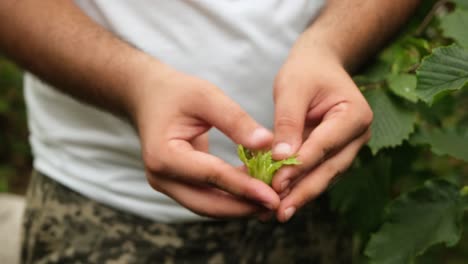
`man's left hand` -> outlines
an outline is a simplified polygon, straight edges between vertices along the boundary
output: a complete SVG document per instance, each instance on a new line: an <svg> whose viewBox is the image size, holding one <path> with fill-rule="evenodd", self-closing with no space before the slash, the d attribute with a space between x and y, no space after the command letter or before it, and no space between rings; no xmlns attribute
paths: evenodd
<svg viewBox="0 0 468 264"><path fill-rule="evenodd" d="M296 166L289 166L281 169L273 179L273 187L283 198L277 212L278 221L284 222L288 221L296 211L309 201L315 198L325 190L332 179L347 169L352 163L359 150L370 139L370 126L373 116L372 112L365 99L338 58L332 51L325 48L310 48L292 54L280 71L277 77L274 90L275 114L273 156L276 160L296 155L301 164Z"/></svg>

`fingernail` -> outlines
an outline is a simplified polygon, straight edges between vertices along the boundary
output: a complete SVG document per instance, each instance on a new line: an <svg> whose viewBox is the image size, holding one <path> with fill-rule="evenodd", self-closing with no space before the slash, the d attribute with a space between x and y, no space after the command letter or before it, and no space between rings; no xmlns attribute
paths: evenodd
<svg viewBox="0 0 468 264"><path fill-rule="evenodd" d="M289 186L290 182L290 180L286 180L282 182L280 188L281 188L281 192L282 192Z"/></svg>
<svg viewBox="0 0 468 264"><path fill-rule="evenodd" d="M295 213L296 209L295 207L290 207L284 210L285 222L289 220L293 215Z"/></svg>
<svg viewBox="0 0 468 264"><path fill-rule="evenodd" d="M265 140L266 137L267 139L270 135L270 133L267 129L263 128L258 128L253 132L252 137L252 141L256 142Z"/></svg>
<svg viewBox="0 0 468 264"><path fill-rule="evenodd" d="M276 154L289 155L287 156L291 155L291 149L292 149L290 145L286 143L279 143L274 147L273 152Z"/></svg>

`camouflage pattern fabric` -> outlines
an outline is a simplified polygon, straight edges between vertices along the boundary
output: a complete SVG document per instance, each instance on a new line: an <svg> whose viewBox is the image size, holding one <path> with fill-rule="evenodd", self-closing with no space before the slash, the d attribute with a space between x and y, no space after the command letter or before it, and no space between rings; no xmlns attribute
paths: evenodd
<svg viewBox="0 0 468 264"><path fill-rule="evenodd" d="M336 224L336 217L326 210L326 206L317 206L305 208L287 224L280 224L274 221L263 223L255 219L169 224L159 223L102 205L79 194L38 173L34 173L27 195L27 207L24 221L22 263L30 264L53 263L104 263L108 264L159 263L206 263L210 264L227 263L282 263L350 263L351 248L349 234L339 229Z"/></svg>

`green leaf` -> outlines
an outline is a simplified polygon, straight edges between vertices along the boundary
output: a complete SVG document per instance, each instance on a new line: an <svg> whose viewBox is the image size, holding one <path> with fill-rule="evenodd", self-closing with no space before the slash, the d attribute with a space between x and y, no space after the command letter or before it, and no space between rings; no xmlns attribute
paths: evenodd
<svg viewBox="0 0 468 264"><path fill-rule="evenodd" d="M353 79L358 86L360 86L382 82L390 73L390 69L391 65L387 62L382 60L383 59L375 59L377 60L373 61L363 69L362 70L358 75L353 76Z"/></svg>
<svg viewBox="0 0 468 264"><path fill-rule="evenodd" d="M444 32L444 35L451 38L461 45L461 46L468 47L468 11L466 10L456 9L455 11L441 18L441 27Z"/></svg>
<svg viewBox="0 0 468 264"><path fill-rule="evenodd" d="M457 7L462 8L468 9L468 1L466 0L453 0L451 1L457 5Z"/></svg>
<svg viewBox="0 0 468 264"><path fill-rule="evenodd" d="M387 77L387 81L390 89L393 93L411 102L416 103L418 99L416 92L416 88L417 80L415 75L407 74L393 74Z"/></svg>
<svg viewBox="0 0 468 264"><path fill-rule="evenodd" d="M1 57L0 58L0 87L15 87L13 88L19 89L22 85L22 75L20 71L17 67L17 66Z"/></svg>
<svg viewBox="0 0 468 264"><path fill-rule="evenodd" d="M15 172L11 167L2 165L1 167L0 165L0 193L3 192L7 192L9 188L9 179Z"/></svg>
<svg viewBox="0 0 468 264"><path fill-rule="evenodd" d="M372 162L368 163L364 166L360 166L353 168L340 177L340 180L330 188L330 200L332 208L337 211L346 216L346 221L351 223L355 230L366 233L371 231L378 227L381 222L385 206L389 200L390 192L390 183L391 177L390 172L392 160L387 157L379 155Z"/></svg>
<svg viewBox="0 0 468 264"><path fill-rule="evenodd" d="M247 150L241 145L239 145L237 150L239 159L247 166L247 165L249 162L246 154Z"/></svg>
<svg viewBox="0 0 468 264"><path fill-rule="evenodd" d="M460 192L461 196L468 196L468 186L464 186Z"/></svg>
<svg viewBox="0 0 468 264"><path fill-rule="evenodd" d="M452 246L458 243L461 235L462 227L461 229L464 206L459 189L453 184L443 180L428 181L422 188L417 189L399 197L389 206L385 223L377 233L373 234L365 250L365 254L370 258L370 263L387 264L397 264L412 263L415 257L423 253L427 249L432 246L440 243L444 243L448 246Z"/></svg>
<svg viewBox="0 0 468 264"><path fill-rule="evenodd" d="M432 104L435 100L446 92L453 90L458 90L464 87L468 82L468 51L456 45L449 46L435 49L432 54L424 58L417 72L418 81L417 88L417 93L420 99L429 104Z"/></svg>
<svg viewBox="0 0 468 264"><path fill-rule="evenodd" d="M391 98L385 91L378 89L366 91L364 94L368 102L374 113L374 120L371 126L372 137L368 144L371 149L373 154L376 154L382 148L398 146L405 140L409 138L410 134L414 131L414 126L416 119L415 113L410 111Z"/></svg>
<svg viewBox="0 0 468 264"><path fill-rule="evenodd" d="M449 155L462 160L468 162L468 135L459 134L454 131L445 131L436 130L432 131L421 131L415 134L411 139L411 144L420 144L429 145L432 152L438 155Z"/></svg>
<svg viewBox="0 0 468 264"><path fill-rule="evenodd" d="M8 190L8 178L2 175L0 175L0 193L5 192L9 191Z"/></svg>
<svg viewBox="0 0 468 264"><path fill-rule="evenodd" d="M271 151L260 151L254 152L245 148L241 145L239 145L237 150L240 160L244 163L248 170L248 174L255 178L259 179L269 185L271 185L272 179L277 170L286 165L297 165L301 163L294 157L289 157L289 158L277 161L273 160Z"/></svg>
<svg viewBox="0 0 468 264"><path fill-rule="evenodd" d="M430 49L429 44L426 40L414 37L404 36L394 42L383 51L379 56L382 61L386 62L391 65L390 67L391 73L396 74L400 73L405 72L412 68L420 62L421 57L427 54Z"/></svg>

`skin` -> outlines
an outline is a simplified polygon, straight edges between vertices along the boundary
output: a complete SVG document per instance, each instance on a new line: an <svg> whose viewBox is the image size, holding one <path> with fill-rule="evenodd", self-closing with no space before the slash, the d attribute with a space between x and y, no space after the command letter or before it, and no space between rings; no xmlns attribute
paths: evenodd
<svg viewBox="0 0 468 264"><path fill-rule="evenodd" d="M349 167L360 149L370 139L370 126L373 116L370 108L349 74L378 49L407 19L420 3L416 0L381 1L377 0L359 1L351 1L330 0L318 19L302 34L293 47L287 60L278 75L274 89L275 109L275 120L273 158L280 159L297 153L301 165L285 168L279 171L273 180L272 186L280 195L282 200L276 214L277 219L282 222L288 221L298 209L324 192L331 180Z"/></svg>
<svg viewBox="0 0 468 264"><path fill-rule="evenodd" d="M109 111L132 122L139 133L148 182L156 190L166 194L197 214L220 218L252 215L266 208L277 209L280 200L278 194L269 186L249 176L244 172L207 153L207 140L205 132L212 127L217 127L235 142L256 149L271 146L273 136L270 131L263 128L216 86L206 81L180 72L133 48L92 21L72 1L60 0L1 0L0 5L0 50L21 65L64 92L84 102Z"/></svg>
<svg viewBox="0 0 468 264"><path fill-rule="evenodd" d="M1 0L0 5L0 50L16 62L62 91L84 102L106 110L130 121L139 132L148 182L156 190L166 194L197 214L214 217L241 217L264 212L266 208L275 212L280 221L287 221L299 208L322 192L333 177L347 168L360 148L368 139L372 113L348 73L376 49L408 18L419 1L413 0L379 1L375 0L328 1L323 13L298 40L285 64L278 75L274 90L275 108L275 126L274 135L257 123L217 87L211 83L178 71L133 48L92 21L69 0ZM212 127L216 127L237 143L252 149L261 149L274 145L274 157L278 159L297 153L302 165L281 170L274 179L272 188L207 153L208 143L205 133Z"/></svg>

